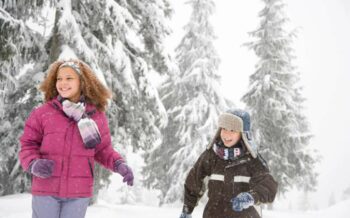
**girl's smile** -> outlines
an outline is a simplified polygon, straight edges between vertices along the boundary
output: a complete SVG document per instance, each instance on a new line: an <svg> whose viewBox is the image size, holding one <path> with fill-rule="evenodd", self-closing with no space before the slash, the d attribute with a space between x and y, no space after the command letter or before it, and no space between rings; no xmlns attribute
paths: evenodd
<svg viewBox="0 0 350 218"><path fill-rule="evenodd" d="M63 98L67 98L72 101L76 102L79 100L81 92L80 84L80 80L79 76L72 68L68 67L64 67L60 69L59 70L57 74L56 87L56 88L58 92Z"/></svg>

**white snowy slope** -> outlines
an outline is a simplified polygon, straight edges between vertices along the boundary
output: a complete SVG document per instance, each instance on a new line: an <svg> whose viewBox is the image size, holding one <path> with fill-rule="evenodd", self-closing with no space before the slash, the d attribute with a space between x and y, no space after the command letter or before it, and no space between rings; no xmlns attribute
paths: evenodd
<svg viewBox="0 0 350 218"><path fill-rule="evenodd" d="M181 208L179 207L160 207L162 208L139 205L125 205L111 204L100 200L99 203L88 208L86 218L141 218L178 218L180 214ZM332 217L341 218L348 218L350 213L350 199L340 202L331 207L316 211L301 212L299 211L263 211L263 217L266 218L328 218ZM31 194L17 194L1 197L0 198L0 218L31 218ZM193 218L201 218L203 207L199 207L194 210Z"/></svg>

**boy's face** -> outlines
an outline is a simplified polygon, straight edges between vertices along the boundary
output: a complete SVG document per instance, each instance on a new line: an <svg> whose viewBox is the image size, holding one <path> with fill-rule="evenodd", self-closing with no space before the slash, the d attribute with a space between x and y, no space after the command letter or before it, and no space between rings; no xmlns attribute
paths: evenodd
<svg viewBox="0 0 350 218"><path fill-rule="evenodd" d="M241 138L241 133L239 132L232 131L222 128L220 134L221 138L223 142L226 147L231 147L235 145Z"/></svg>

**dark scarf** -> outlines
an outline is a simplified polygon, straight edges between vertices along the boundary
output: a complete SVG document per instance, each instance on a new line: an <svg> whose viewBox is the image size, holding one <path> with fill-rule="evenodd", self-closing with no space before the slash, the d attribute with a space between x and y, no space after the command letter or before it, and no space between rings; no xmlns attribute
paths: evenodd
<svg viewBox="0 0 350 218"><path fill-rule="evenodd" d="M77 103L72 102L69 100L58 95L58 99L61 103L63 108L64 113L69 117L75 120L77 123L79 131L84 143L86 148L90 148L88 149L95 148L100 142L101 144L101 138L97 125L94 120L88 117L86 113L85 100L84 96L81 96L80 101Z"/></svg>
<svg viewBox="0 0 350 218"><path fill-rule="evenodd" d="M214 143L213 148L214 151L221 159L226 160L235 160L243 156L245 152L244 145L241 139L237 144L236 144L230 148L225 146L221 139L219 139Z"/></svg>

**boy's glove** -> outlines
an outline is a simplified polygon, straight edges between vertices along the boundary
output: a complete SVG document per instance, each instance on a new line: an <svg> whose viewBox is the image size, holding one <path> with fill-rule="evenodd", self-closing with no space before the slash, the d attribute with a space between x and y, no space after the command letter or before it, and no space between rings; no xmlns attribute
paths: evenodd
<svg viewBox="0 0 350 218"><path fill-rule="evenodd" d="M241 212L244 209L250 208L249 207L254 205L254 199L252 195L250 193L246 192L241 192L243 193L238 194L235 198L231 199L232 205L232 209L237 212Z"/></svg>
<svg viewBox="0 0 350 218"><path fill-rule="evenodd" d="M132 187L134 178L133 173L130 167L122 161L120 160L116 160L114 166L114 171L118 173L122 176L124 177L123 182L126 182L130 187L131 185Z"/></svg>
<svg viewBox="0 0 350 218"><path fill-rule="evenodd" d="M183 206L182 214L181 212L180 218L192 218L191 212L192 213L194 208L190 207L189 207L186 205Z"/></svg>
<svg viewBox="0 0 350 218"><path fill-rule="evenodd" d="M180 218L192 218L191 214L187 214L183 212L180 216Z"/></svg>
<svg viewBox="0 0 350 218"><path fill-rule="evenodd" d="M29 168L29 172L35 176L41 178L48 178L52 176L54 166L54 162L53 160L45 159L37 159L33 161Z"/></svg>

